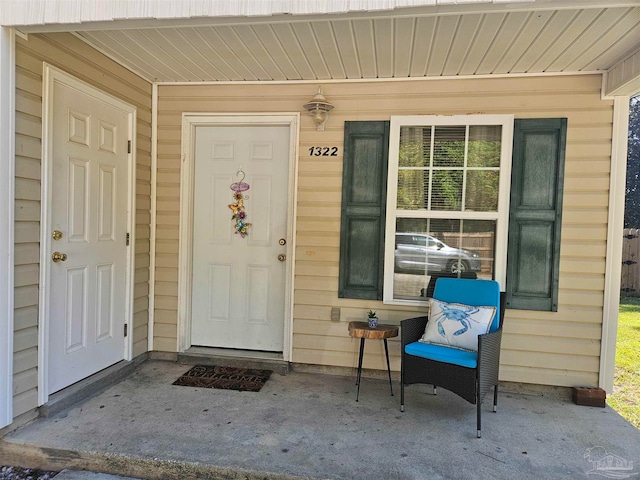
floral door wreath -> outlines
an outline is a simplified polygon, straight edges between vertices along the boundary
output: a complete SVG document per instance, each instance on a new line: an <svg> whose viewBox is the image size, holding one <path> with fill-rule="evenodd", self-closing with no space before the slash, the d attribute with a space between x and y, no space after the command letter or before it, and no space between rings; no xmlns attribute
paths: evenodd
<svg viewBox="0 0 640 480"><path fill-rule="evenodd" d="M243 181L245 177L245 173L241 169L236 174L238 175L242 174L241 180L230 185L230 187L233 192L233 198L236 202L227 206L232 210L233 214L231 218L234 223L235 233L244 238L248 235L248 230L251 226L251 223L246 223L246 214L244 204L244 199L249 197L242 194L251 187Z"/></svg>

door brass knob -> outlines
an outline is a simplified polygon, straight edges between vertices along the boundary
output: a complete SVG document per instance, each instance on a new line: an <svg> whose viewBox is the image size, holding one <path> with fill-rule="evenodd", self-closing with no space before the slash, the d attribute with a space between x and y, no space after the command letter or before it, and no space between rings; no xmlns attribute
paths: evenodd
<svg viewBox="0 0 640 480"><path fill-rule="evenodd" d="M57 230L54 230L52 234L52 238L57 241L61 239L63 235L61 231Z"/></svg>
<svg viewBox="0 0 640 480"><path fill-rule="evenodd" d="M57 252L53 252L52 257L52 261L58 263L56 262L62 261L66 261L67 259L67 255L56 251Z"/></svg>
<svg viewBox="0 0 640 480"><path fill-rule="evenodd" d="M286 259L286 255L282 254L279 254L277 258L278 258L279 261L284 262Z"/></svg>

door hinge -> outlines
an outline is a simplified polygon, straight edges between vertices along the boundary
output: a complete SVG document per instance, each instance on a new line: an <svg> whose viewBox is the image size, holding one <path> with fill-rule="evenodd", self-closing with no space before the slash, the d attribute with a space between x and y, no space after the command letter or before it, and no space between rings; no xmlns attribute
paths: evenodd
<svg viewBox="0 0 640 480"><path fill-rule="evenodd" d="M132 141L130 140L128 140L128 153L131 153L132 151Z"/></svg>
<svg viewBox="0 0 640 480"><path fill-rule="evenodd" d="M126 233L126 246L129 246L130 244L130 233Z"/></svg>
<svg viewBox="0 0 640 480"><path fill-rule="evenodd" d="M128 335L128 324L124 324L124 337L127 337Z"/></svg>

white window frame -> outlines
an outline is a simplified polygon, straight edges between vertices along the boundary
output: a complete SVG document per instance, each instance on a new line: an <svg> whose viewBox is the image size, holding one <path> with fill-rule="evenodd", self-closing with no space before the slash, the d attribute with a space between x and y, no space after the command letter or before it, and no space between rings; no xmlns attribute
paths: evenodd
<svg viewBox="0 0 640 480"><path fill-rule="evenodd" d="M392 116L390 123L390 134L386 213L384 285L383 303L388 304L421 306L428 300L394 299L394 260L396 220L400 211L403 218L452 218L496 221L496 234L494 267L495 277L504 291L506 276L508 230L514 115L461 115L449 116L427 115L414 115L410 116ZM502 125L498 207L497 212L408 210L397 209L397 192L400 128L408 126L465 126Z"/></svg>

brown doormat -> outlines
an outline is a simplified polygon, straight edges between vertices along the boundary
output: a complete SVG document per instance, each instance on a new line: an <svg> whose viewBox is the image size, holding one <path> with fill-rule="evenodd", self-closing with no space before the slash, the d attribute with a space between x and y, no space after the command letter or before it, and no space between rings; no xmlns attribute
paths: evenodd
<svg viewBox="0 0 640 480"><path fill-rule="evenodd" d="M258 392L269 378L272 372L271 370L250 369L230 367L212 366L197 365L189 370L173 383L173 385L234 390L241 391L245 391Z"/></svg>

